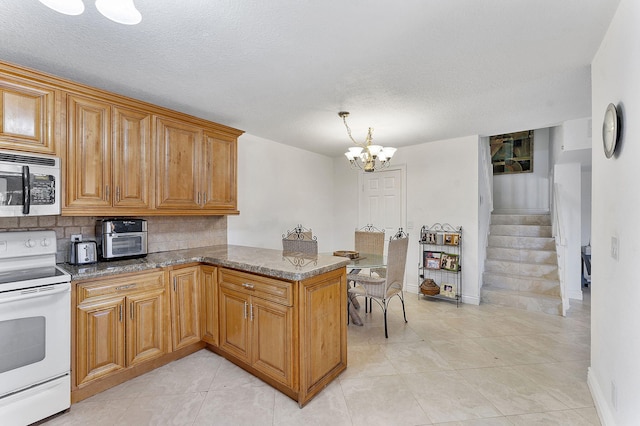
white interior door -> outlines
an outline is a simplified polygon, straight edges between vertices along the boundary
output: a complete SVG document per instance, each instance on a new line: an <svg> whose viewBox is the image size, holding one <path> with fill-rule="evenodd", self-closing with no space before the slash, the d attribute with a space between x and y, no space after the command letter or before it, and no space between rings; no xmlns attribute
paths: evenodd
<svg viewBox="0 0 640 426"><path fill-rule="evenodd" d="M361 173L361 190L359 200L359 227L371 224L380 229L385 229L386 240L397 231L399 227L405 228L405 178L406 174L403 168L379 171L372 173Z"/></svg>

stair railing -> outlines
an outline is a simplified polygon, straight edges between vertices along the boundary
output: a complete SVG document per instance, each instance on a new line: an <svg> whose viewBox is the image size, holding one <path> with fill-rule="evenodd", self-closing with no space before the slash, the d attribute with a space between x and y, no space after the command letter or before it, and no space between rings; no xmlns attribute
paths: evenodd
<svg viewBox="0 0 640 426"><path fill-rule="evenodd" d="M565 262L567 257L566 254L567 249L566 239L563 232L564 227L562 217L562 206L560 200L561 185L555 182L553 185L553 227L552 227L556 248L558 264L558 271L562 304L562 316L566 316L566 312L569 307L569 302L565 286L566 286L565 273L566 269Z"/></svg>

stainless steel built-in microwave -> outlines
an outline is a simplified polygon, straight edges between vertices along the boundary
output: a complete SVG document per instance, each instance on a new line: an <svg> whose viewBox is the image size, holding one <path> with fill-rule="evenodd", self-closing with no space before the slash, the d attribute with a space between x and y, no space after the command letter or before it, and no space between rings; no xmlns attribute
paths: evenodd
<svg viewBox="0 0 640 426"><path fill-rule="evenodd" d="M60 158L44 155L0 150L0 216L4 217L11 216L26 216L59 215L61 211L60 206Z"/></svg>

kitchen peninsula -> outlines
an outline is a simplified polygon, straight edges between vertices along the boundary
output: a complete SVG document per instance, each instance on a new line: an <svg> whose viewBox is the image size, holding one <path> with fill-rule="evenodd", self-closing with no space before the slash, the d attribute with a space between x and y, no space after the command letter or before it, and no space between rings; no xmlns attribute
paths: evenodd
<svg viewBox="0 0 640 426"><path fill-rule="evenodd" d="M59 264L73 276L72 305L75 309L72 318L72 400L76 402L205 347L243 368L292 398L302 406L342 372L347 366L346 267L349 259L327 255L284 254L281 250L228 245L154 253L142 258L76 266Z"/></svg>

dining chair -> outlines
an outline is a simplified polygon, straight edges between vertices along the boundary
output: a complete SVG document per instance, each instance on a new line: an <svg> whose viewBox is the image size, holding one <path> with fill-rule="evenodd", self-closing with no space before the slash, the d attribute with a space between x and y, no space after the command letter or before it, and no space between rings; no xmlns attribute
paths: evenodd
<svg viewBox="0 0 640 426"><path fill-rule="evenodd" d="M380 255L382 256L384 252L385 232L384 230L380 230L371 224L368 224L360 229L356 229L354 237L355 239L355 250L360 253L367 253ZM369 272L374 273L381 277L384 277L386 272L386 268L374 268ZM357 272L351 271L354 273L360 273L359 269Z"/></svg>
<svg viewBox="0 0 640 426"><path fill-rule="evenodd" d="M310 255L318 255L318 246L317 237L314 237L311 229L306 228L301 225L298 225L284 234L282 240L284 253L300 253Z"/></svg>
<svg viewBox="0 0 640 426"><path fill-rule="evenodd" d="M406 264L409 236L401 230L389 240L387 260L386 277L377 277L366 274L359 274L351 273L347 275L347 280L355 282L355 287L348 289L349 293L356 297L360 296L365 297L365 307L367 299L376 301L383 311L385 331L385 338L388 338L387 313L389 301L396 295L401 300L403 312L404 321L407 322L403 293L403 286Z"/></svg>

